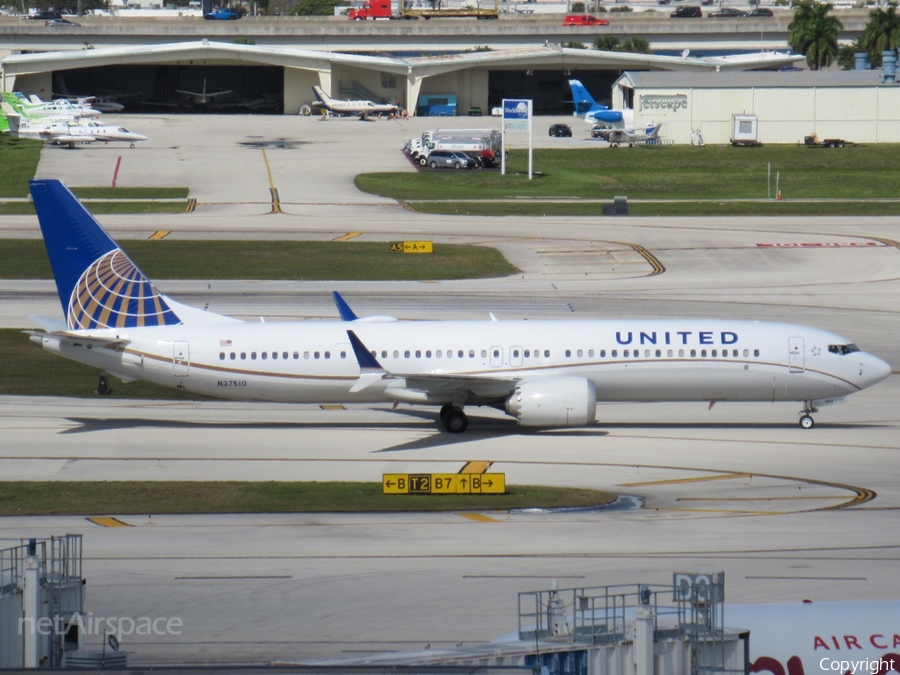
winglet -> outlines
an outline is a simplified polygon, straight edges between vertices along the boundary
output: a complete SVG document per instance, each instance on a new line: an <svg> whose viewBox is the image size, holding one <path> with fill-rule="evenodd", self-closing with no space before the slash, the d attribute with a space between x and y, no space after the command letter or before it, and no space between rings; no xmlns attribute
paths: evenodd
<svg viewBox="0 0 900 675"><path fill-rule="evenodd" d="M341 317L342 321L348 322L357 320L358 316L356 315L338 292L334 291L333 294L334 301Z"/></svg>
<svg viewBox="0 0 900 675"><path fill-rule="evenodd" d="M385 372L384 368L380 364L375 357L365 346L352 330L348 330L347 334L361 370L370 372L372 371Z"/></svg>
<svg viewBox="0 0 900 675"><path fill-rule="evenodd" d="M353 331L348 330L347 334L349 338L360 368L360 377L350 389L350 393L356 393L383 379L386 374L384 369L373 355L365 346Z"/></svg>

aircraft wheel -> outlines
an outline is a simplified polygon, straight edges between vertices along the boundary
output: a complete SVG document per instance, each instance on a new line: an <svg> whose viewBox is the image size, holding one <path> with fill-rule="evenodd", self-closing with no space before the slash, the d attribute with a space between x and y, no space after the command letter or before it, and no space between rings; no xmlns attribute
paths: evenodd
<svg viewBox="0 0 900 675"><path fill-rule="evenodd" d="M453 405L448 403L443 405L440 410L439 417L442 424L446 424L446 419L449 412L453 410Z"/></svg>
<svg viewBox="0 0 900 675"><path fill-rule="evenodd" d="M462 433L467 429L468 423L467 415L461 410L455 409L451 409L444 418L444 426L447 432L452 433Z"/></svg>
<svg viewBox="0 0 900 675"><path fill-rule="evenodd" d="M803 429L811 429L814 425L814 421L812 417L808 415L801 416L799 421L800 425Z"/></svg>
<svg viewBox="0 0 900 675"><path fill-rule="evenodd" d="M135 144L133 143L131 143L130 146L131 149L135 148Z"/></svg>

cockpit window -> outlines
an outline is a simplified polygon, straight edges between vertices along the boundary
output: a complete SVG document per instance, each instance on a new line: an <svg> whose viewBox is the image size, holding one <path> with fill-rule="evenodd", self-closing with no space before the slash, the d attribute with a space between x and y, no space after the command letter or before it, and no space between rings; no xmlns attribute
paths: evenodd
<svg viewBox="0 0 900 675"><path fill-rule="evenodd" d="M845 355L860 351L858 347L851 343L852 344L838 345L829 345L828 350L832 353L840 355Z"/></svg>

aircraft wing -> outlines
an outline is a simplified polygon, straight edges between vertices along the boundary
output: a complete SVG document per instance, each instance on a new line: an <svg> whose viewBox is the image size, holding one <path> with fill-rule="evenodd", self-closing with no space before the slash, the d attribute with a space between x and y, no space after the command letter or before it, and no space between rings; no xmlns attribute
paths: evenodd
<svg viewBox="0 0 900 675"><path fill-rule="evenodd" d="M421 392L429 397L443 397L465 392L484 399L503 398L513 392L520 378L503 374L493 377L482 375L454 374L412 374L386 371L352 330L347 330L348 336L361 370L361 376L350 392L357 392L380 380L404 380L404 389Z"/></svg>

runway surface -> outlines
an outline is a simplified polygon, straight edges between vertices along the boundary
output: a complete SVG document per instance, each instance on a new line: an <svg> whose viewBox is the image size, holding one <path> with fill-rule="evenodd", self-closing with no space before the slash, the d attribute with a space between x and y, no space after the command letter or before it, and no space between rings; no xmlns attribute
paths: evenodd
<svg viewBox="0 0 900 675"><path fill-rule="evenodd" d="M900 549L900 432L900 383L896 377L819 412L814 430L799 429L796 404L681 404L599 406L597 425L584 430L528 431L495 412L472 411L469 433L454 437L439 431L434 410L382 405L338 408L219 402L188 403L0 398L0 480L379 480L383 472L454 472L468 461L488 461L512 483L591 487L644 498L641 510L591 513L306 514L121 516L126 527L101 527L81 517L1 518L0 547L21 537L83 533L89 609L97 616L178 617L185 623L181 636L123 638L132 664L312 659L487 640L516 630L516 593L548 588L554 578L564 587L640 582L667 583L673 571L726 571L728 603L898 598L895 579ZM346 160L328 160L324 141L300 146L311 153L303 169L286 156L273 164L274 183L298 203L294 214L263 215L265 205L213 204L227 192L234 198L267 191L267 177L232 174L212 162L207 176L195 171L217 139L241 132L210 121L210 139L186 147L188 136L175 136L146 161L156 172L123 174L140 185L152 179L189 183L209 206L183 216L100 217L117 238L143 238L163 228L176 238L333 238L360 231L360 239L387 241L405 235L496 246L522 271L506 279L431 283L157 281L161 290L184 302L247 318L336 317L329 291L340 290L359 314L393 314L402 318L551 318L697 316L789 321L832 329L900 368L899 218L603 218L470 218L415 215L395 203L355 193ZM60 314L52 282L0 281L0 326L27 327L29 313ZM103 149L42 155L41 176L86 174L70 157L105 163ZM396 142L371 133L373 148L362 161L394 167ZM401 123L331 120L334 148L348 129L392 129ZM33 219L2 218L0 236L37 236ZM272 137L313 127L315 120L273 119ZM161 123L181 130L183 118L161 118ZM231 159L250 150L226 146Z"/></svg>

